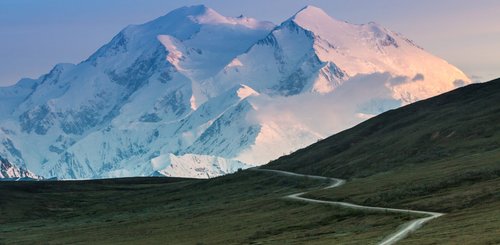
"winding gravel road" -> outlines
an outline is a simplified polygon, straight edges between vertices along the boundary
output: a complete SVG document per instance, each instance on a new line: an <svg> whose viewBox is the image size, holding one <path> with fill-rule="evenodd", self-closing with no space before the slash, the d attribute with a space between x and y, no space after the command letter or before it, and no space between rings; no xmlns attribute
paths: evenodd
<svg viewBox="0 0 500 245"><path fill-rule="evenodd" d="M414 214L427 215L428 217L421 218L413 220L403 225L402 227L379 243L379 245L391 245L403 239L411 233L415 231L425 223L440 216L444 215L443 213L431 212L414 210L390 208L378 207L364 206L343 202L329 201L300 197L308 192L302 192L288 195L284 198L307 202L316 203L327 204L351 208L361 210L397 213ZM329 181L331 184L321 189L328 189L338 187L346 183L346 181L341 179L319 176L299 174L285 171L256 168L252 168L252 170L257 171L270 172L293 177L305 177L309 178Z"/></svg>

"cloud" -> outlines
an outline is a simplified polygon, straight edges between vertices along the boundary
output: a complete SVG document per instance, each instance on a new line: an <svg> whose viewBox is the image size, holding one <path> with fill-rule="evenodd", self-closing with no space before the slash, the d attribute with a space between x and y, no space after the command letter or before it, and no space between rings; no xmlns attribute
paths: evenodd
<svg viewBox="0 0 500 245"><path fill-rule="evenodd" d="M354 76L328 94L319 94L315 92L307 92L292 96L284 97L262 93L257 96L252 96L245 99L255 108L246 115L249 124L257 124L261 126L260 132L256 139L258 143L239 155L237 159L246 162L265 162L264 160L280 157L276 153L287 153L292 149L298 149L345 129L351 127L384 111L398 107L402 105L402 101L394 98L394 92L391 84L401 83L409 81L408 77L394 77L388 73L373 73Z"/></svg>
<svg viewBox="0 0 500 245"><path fill-rule="evenodd" d="M355 76L344 82L342 86L327 94L307 93L287 97L273 96L272 97L262 94L256 97L251 97L250 101L254 106L258 108L254 116L257 121L264 122L273 121L279 124L294 125L303 125L304 128L314 129L314 131L323 136L327 136L349 127L354 126L368 117L359 115L369 115L370 117L381 112L401 106L401 101L393 98L393 92L389 84L397 84L407 82L409 79L403 76L394 77L387 73L375 73L373 74Z"/></svg>

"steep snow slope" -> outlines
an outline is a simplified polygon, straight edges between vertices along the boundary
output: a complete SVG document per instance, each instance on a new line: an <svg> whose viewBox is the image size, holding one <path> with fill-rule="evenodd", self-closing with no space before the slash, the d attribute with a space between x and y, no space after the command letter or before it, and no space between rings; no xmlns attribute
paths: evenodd
<svg viewBox="0 0 500 245"><path fill-rule="evenodd" d="M315 141L382 112L445 92L471 82L462 72L445 61L427 53L409 40L374 23L363 25L356 25L333 19L316 7L308 6L277 27L264 39L259 41L246 52L232 60L210 83L219 90L236 82L243 83L272 98L259 97L253 100L261 109L254 117L262 127L256 139L256 143L243 150L236 159L249 163L260 164Z"/></svg>
<svg viewBox="0 0 500 245"><path fill-rule="evenodd" d="M171 154L159 156L151 160L154 169L157 169L155 173L158 173L166 176L185 177L204 178L208 178L223 175L229 173L235 172L240 169L244 169L250 167L250 166L239 161L235 160L229 160L224 158L213 156L191 154L187 154L180 156L178 156Z"/></svg>
<svg viewBox="0 0 500 245"><path fill-rule="evenodd" d="M259 91L264 90L284 95L293 95L308 91L327 93L332 91L346 80L357 75L388 72L394 76L401 76L400 81L389 84L394 93L394 97L408 103L453 89L458 85L462 85L470 81L462 72L445 61L429 54L399 34L394 33L372 22L365 25L356 25L333 19L320 9L312 6L308 6L280 25L267 37L256 44L247 52L233 60L218 76L217 83L225 82L230 83L244 78L248 85Z"/></svg>
<svg viewBox="0 0 500 245"><path fill-rule="evenodd" d="M376 24L356 25L336 20L317 8L308 6L278 26L246 17L226 17L204 6L192 6L178 9L145 24L128 26L81 64L60 64L47 74L37 79L26 79L11 87L0 89L0 130L0 153L16 165L23 166L45 177L74 178L95 178L160 174L189 177L209 177L227 173L253 165L261 164L343 129L381 112L455 88L470 82L464 74L444 61L427 53L407 39Z"/></svg>
<svg viewBox="0 0 500 245"><path fill-rule="evenodd" d="M37 180L42 179L42 178L23 168L19 168L15 166L5 159L0 156L0 181L5 180L21 180L19 179L25 180L29 179L33 180Z"/></svg>
<svg viewBox="0 0 500 245"><path fill-rule="evenodd" d="M273 28L273 24L244 17L235 18L225 17L204 6L182 7L146 24L127 27L88 59L77 65L59 64L48 74L31 83L38 85L32 92L21 83L12 88L0 90L2 97L9 99L9 108L13 108L10 119L2 123L9 131L3 136L11 142L12 147L2 149L10 159L30 165L33 170L47 176L57 176L65 178L85 178L134 175L148 175L152 169L149 163L150 157L160 154L160 148L164 145L176 144L168 141L180 120L188 115L207 99L199 90L198 80L211 75L268 33ZM22 89L16 97L10 95ZM20 155L12 154L19 149Z"/></svg>

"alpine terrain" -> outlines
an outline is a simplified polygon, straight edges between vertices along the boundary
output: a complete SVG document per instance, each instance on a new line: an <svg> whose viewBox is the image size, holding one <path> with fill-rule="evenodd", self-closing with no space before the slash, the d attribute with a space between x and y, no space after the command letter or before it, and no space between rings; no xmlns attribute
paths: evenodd
<svg viewBox="0 0 500 245"><path fill-rule="evenodd" d="M0 244L37 244L41 242L52 244L314 244L322 245L331 244L500 244L500 123L500 78L490 82L470 85L426 100L417 102L382 114L263 166L209 179L187 179L167 177L142 177L68 181L30 181L0 182Z"/></svg>
<svg viewBox="0 0 500 245"><path fill-rule="evenodd" d="M439 94L470 83L466 75L445 61L428 53L408 39L375 23L358 25L334 19L318 8L309 5L279 25L246 17L226 17L205 6L181 7L146 24L128 26L88 58L78 64L58 64L48 73L37 79L23 79L13 86L0 88L0 154L3 166L5 161L41 176L71 179L158 175L207 178L262 164L354 125L379 113Z"/></svg>
<svg viewBox="0 0 500 245"><path fill-rule="evenodd" d="M37 180L42 179L42 178L23 168L19 168L1 157L0 158L0 179L5 180L12 180L16 181L19 180Z"/></svg>

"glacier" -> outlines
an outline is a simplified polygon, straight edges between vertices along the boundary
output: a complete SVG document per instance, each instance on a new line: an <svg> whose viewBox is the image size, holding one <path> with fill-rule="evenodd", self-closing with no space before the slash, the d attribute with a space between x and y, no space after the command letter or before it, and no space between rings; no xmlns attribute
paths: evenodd
<svg viewBox="0 0 500 245"><path fill-rule="evenodd" d="M0 156L14 164L46 178L78 179L157 175L208 178L263 164L345 129L382 112L439 94L470 83L470 79L460 70L416 45L412 41L373 22L359 25L335 19L317 7L307 6L279 25L242 16L226 17L203 5L180 8L147 23L126 27L87 59L78 64L58 64L48 73L36 79L23 79L13 86L0 88Z"/></svg>

